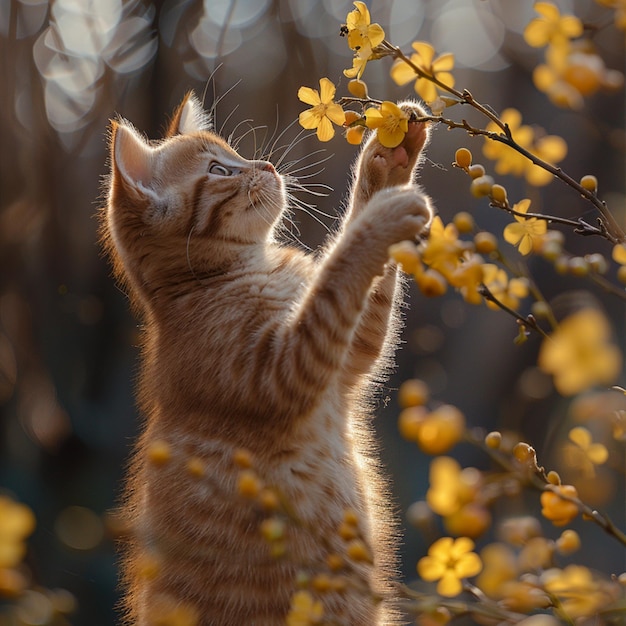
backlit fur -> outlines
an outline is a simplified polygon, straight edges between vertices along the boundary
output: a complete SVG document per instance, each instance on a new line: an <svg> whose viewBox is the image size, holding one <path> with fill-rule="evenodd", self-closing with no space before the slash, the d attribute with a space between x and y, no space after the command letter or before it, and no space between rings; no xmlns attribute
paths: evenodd
<svg viewBox="0 0 626 626"><path fill-rule="evenodd" d="M276 626L284 623L299 572L328 572L328 553L345 554L346 542L337 534L346 509L358 513L360 531L373 556L373 565L348 559L341 573L349 582L347 589L314 594L322 602L328 623L364 626L398 623L392 600L396 533L370 430L368 404L372 389L388 368L398 335L397 309L402 290L395 266L388 261L388 246L422 233L432 216L428 199L414 184L414 175L428 136L426 125L412 121L403 143L395 149L383 148L372 135L356 161L348 204L341 226L316 256L278 242L275 234L287 205L284 181L269 162L245 160L212 130L199 101L190 93L179 107L163 140L149 143L124 119L111 123L108 203L102 212L102 238L118 278L128 291L142 322L142 360L138 397L145 424L132 458L122 510L131 533L124 563L128 623L147 626L170 610L189 611L199 626ZM279 493L287 512L283 556L273 555L258 526L270 514L238 493L239 468L233 458L241 448L250 452L256 474ZM416 104L404 103L405 110L421 113ZM159 458L158 446L168 451Z"/></svg>

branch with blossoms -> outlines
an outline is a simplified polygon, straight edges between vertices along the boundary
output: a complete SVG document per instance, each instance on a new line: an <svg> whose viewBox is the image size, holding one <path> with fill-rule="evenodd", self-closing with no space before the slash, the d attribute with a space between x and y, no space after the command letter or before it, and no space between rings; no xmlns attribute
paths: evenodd
<svg viewBox="0 0 626 626"><path fill-rule="evenodd" d="M368 9L363 2L355 2L356 9L349 13L340 34L347 36L349 47L354 50L353 67L343 72L351 80L348 87L354 98L346 97L334 102L334 85L326 77L320 81L322 95L312 96L310 88L301 88L300 100L313 105L313 109L303 113L300 120L304 128L318 128L318 138L323 141L331 139L334 134L331 122L349 127L346 135L349 143L359 143L365 128L378 129L380 142L388 148L399 145L408 129L406 115L391 102L371 99L367 95L367 86L361 79L368 62L386 57L395 59L390 72L395 83L402 85L414 81L414 89L432 109L435 114L421 117L415 121L443 124L452 129L463 129L471 136L482 136L493 142L499 143L519 154L525 161L542 170L544 174L537 174L537 170L531 170L531 177L539 184L546 184L553 177L559 178L595 206L601 215L597 232L613 243L626 242L626 236L613 217L606 204L597 197L597 185L592 185L592 177L585 177L579 182L555 165L565 155L566 147L561 138L548 136L535 142L529 141L533 134L529 126L520 126L521 116L516 112L511 111L514 123L510 122L507 115L498 116L492 108L479 102L467 89L456 89L453 75L454 57L449 52L436 57L434 48L426 42L413 42L413 55L408 56L386 39L384 31L379 24L372 24ZM578 36L582 31L580 21L572 16L561 17L557 9L548 3L537 3L536 7L542 16L529 24L525 37L531 46L541 46L552 40L561 42L559 49L569 49L570 38ZM486 128L475 127L464 119L460 122L443 117L441 113L446 108L462 104L471 106L490 122ZM362 115L350 110L342 117L339 109L344 105L358 103L362 106ZM621 86L617 71L611 71L611 80L604 80L605 86ZM496 159L498 152L490 151ZM441 96L439 92L444 92L450 96Z"/></svg>
<svg viewBox="0 0 626 626"><path fill-rule="evenodd" d="M498 431L487 433L467 427L462 411L447 404L433 407L428 388L423 381L413 379L404 382L397 393L401 409L397 426L405 439L416 444L422 452L435 456L430 466L429 485L425 501L414 503L407 513L408 520L428 536L432 536L436 514L442 518L445 536L433 542L426 556L418 561L417 570L421 581L436 583L437 597L423 590L423 583L401 587L407 613L427 616L441 624L460 616L496 619L503 623L517 624L533 614L548 612L570 624L579 619L610 617L623 610L624 592L619 584L626 576L601 578L582 565L573 564L561 569L556 562L559 556L571 556L581 548L581 537L573 529L565 528L558 539L552 540L544 536L538 519L529 515L513 516L502 521L498 530L499 540L474 553L475 542L492 524L491 506L499 499L513 497L526 487L540 492L541 516L557 527L566 527L579 517L594 523L622 546L626 546L626 534L608 516L585 503L574 485L563 483L558 472L539 466L533 446ZM590 468L606 463L609 455L606 445L594 441L589 429L579 426L570 431L566 447L576 451ZM482 471L472 467L462 468L456 460L444 455L463 440L482 449L502 471ZM581 604L578 600L588 594L589 602ZM555 620L547 622L552 626L562 623Z"/></svg>
<svg viewBox="0 0 626 626"><path fill-rule="evenodd" d="M547 229L548 225L568 226L577 235L602 237L613 244L613 258L618 265L617 276L619 282L626 283L626 236L599 195L596 176L584 175L577 181L556 165L568 152L564 140L522 123L521 112L508 108L499 115L490 107L480 102L466 89L456 89L453 75L454 57L449 52L436 56L434 48L426 42L414 42L410 57L388 41L381 26L372 22L364 2L354 2L356 9L349 13L341 32L354 52L353 67L346 70L350 95L335 99L336 88L328 78L321 78L319 91L306 87L299 89L299 98L313 107L300 114L300 122L305 128L316 129L320 141L329 141L336 134L333 125L343 125L348 143L359 144L366 129L376 132L381 145L392 148L401 144L411 122L444 124L450 129L463 129L468 135L484 137L483 153L495 162L495 174L523 176L534 187L546 185L556 176L599 210L595 225L584 218L572 219L539 211L529 211L529 198L510 205L505 187L496 182L481 163L472 163L472 153L466 148L458 149L453 165L471 176L470 192L477 198L488 198L492 207L508 212L516 220L504 229L504 241L517 247L521 255L538 254L554 264L557 271L588 277L608 292L626 300L626 291L605 278L609 265L602 255L568 256L563 249L563 239L558 231ZM516 312L520 298L539 293L528 273L511 278L476 254L487 254L502 264L505 257L498 248L496 240L483 231L475 232L473 247L467 243L452 244L459 235L446 227L448 244L442 246L433 241L440 229L436 222L429 240L416 251L406 244L393 248L392 255L415 279L422 292L429 296L441 296L449 286L461 292L465 300L473 304L484 302L489 306L512 314L521 325L518 340L522 340L527 328L544 334L536 319L545 317L554 329L555 320L545 299L536 297L534 317L525 317ZM393 102L371 98L362 77L368 62L392 57L391 76L399 86L413 81L415 90L431 108L432 114L411 117ZM525 36L530 46L550 45L552 50L568 51L573 46L571 39L582 32L578 18L561 15L551 3L537 3L535 7L540 16L529 24ZM486 118L488 123L484 128L442 116L444 109L463 104L472 107ZM614 70L610 78L597 83L615 86L619 84ZM465 227L465 232L475 231L475 225ZM571 63L579 63L581 59L572 57Z"/></svg>
<svg viewBox="0 0 626 626"><path fill-rule="evenodd" d="M456 149L452 166L469 177L469 194L511 217L499 237L478 225L471 213L459 211L448 224L436 215L424 240L399 242L389 249L390 257L412 278L423 295L437 298L453 288L469 305L480 305L511 315L518 324L514 344L523 344L533 332L540 337L535 369L572 407L583 406L593 389L610 387L622 373L623 357L606 314L595 300L582 299L559 320L531 274L527 258L533 256L551 264L557 273L592 281L610 295L626 300L626 234L599 195L599 180L589 173L576 179L559 166L569 149L563 139L523 122L522 113L512 107L498 113L466 89L455 86L453 54L438 54L429 42L415 41L409 54L387 40L382 26L372 22L365 2L355 2L341 30L353 52L352 67L345 70L348 94L338 97L331 79L320 79L320 91L303 88L299 97L312 107L299 116L304 127L317 130L319 140L329 141L340 126L348 143L360 144L366 131L375 132L383 147L400 146L411 123L441 125L483 139L482 154L493 166L482 164L465 146ZM425 382L411 379L400 386L398 428L403 438L431 456L427 496L410 507L406 517L430 540L428 553L417 561L418 581L402 589L406 610L421 624L444 624L460 615L512 624L539 617L550 626L591 621L605 626L624 613L626 574L603 575L581 564L559 565L560 557L569 557L581 548L582 540L570 524L579 519L590 521L621 546L626 546L626 533L606 514L593 508L584 480L598 477L613 456L608 441L597 441L587 425L571 428L560 450L564 460L561 474L539 467L533 447L518 436L496 431L486 434L467 428L462 410L445 403L432 403ZM552 2L535 2L536 14L524 30L524 39L531 48L545 49L544 60L533 70L533 83L556 106L577 110L596 91L621 89L624 75L606 67L590 39L599 29L585 27L577 16L562 14ZM557 178L595 208L595 219L566 217L541 208L539 193L512 199L498 177L522 177L535 190ZM429 113L412 118L392 101L371 97L363 77L368 63L391 57L390 75L397 85L410 85L430 109ZM538 491L534 496L539 515L519 515L500 521L495 530L502 538L478 550L474 544L494 523L493 513L495 501ZM598 391L598 405L593 408L605 422L596 432L613 431L612 446L626 442L626 402L615 405L616 392ZM459 442L468 442L484 450L496 466L491 472L465 467L446 454ZM591 241L611 244L611 261L598 251L576 256L565 250L564 228ZM614 10L616 27L626 29L622 0L595 0ZM565 528L556 540L544 536L540 519ZM483 121L478 125L446 111L475 110ZM430 582L437 593L423 591Z"/></svg>

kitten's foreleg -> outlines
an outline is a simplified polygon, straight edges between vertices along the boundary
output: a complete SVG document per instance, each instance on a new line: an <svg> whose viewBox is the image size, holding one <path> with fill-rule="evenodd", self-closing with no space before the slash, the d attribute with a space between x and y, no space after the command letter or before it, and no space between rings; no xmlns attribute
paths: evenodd
<svg viewBox="0 0 626 626"><path fill-rule="evenodd" d="M273 351L273 375L293 407L299 405L301 411L306 411L344 367L353 342L355 331L366 307L374 279L383 274L388 260L388 249L394 242L413 238L424 229L430 218L430 210L426 199L414 186L388 188L374 195L360 215L356 217L325 259L288 324L274 329L274 345L281 348Z"/></svg>
<svg viewBox="0 0 626 626"><path fill-rule="evenodd" d="M396 149L384 148L373 134L369 139L362 151L355 168L356 173L350 200L349 213L346 220L346 225L359 214L375 192L393 185L405 185L413 182L420 155L428 140L428 129L423 123L410 122L408 131L402 143ZM346 382L370 371L382 353L390 330L390 321L395 318L395 309L399 304L397 271L394 264L389 263L386 267L384 275L374 285L355 331L346 365ZM420 115L424 112L414 103L407 103L403 105L404 110Z"/></svg>

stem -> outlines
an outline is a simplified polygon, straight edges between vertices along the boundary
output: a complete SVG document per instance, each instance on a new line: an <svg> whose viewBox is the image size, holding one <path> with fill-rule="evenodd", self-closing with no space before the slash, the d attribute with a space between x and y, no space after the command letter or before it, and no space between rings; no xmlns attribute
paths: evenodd
<svg viewBox="0 0 626 626"><path fill-rule="evenodd" d="M555 485L549 483L542 468L534 468L533 472L523 474L526 484L539 491L552 491L560 498L576 505L584 516L598 525L608 534L626 547L626 533L617 527L608 515L591 508L577 497L571 497L558 491ZM510 456L498 450L493 449L485 444L484 439L469 430L466 434L466 440L481 449L494 461L506 471L517 476L522 476L521 472L511 461Z"/></svg>
<svg viewBox="0 0 626 626"><path fill-rule="evenodd" d="M487 301L491 302L512 316L521 323L537 332L545 338L548 338L548 334L540 327L535 318L531 315L524 317L497 299L485 284L483 282L478 289L478 291Z"/></svg>
<svg viewBox="0 0 626 626"><path fill-rule="evenodd" d="M582 196L596 207L605 221L607 236L613 243L626 242L626 236L604 202L599 199L595 193L586 189L561 169L538 157L517 143L513 138L509 126L502 121L494 111L477 101L468 90L460 91L442 82L433 74L428 73L414 63L396 46L384 39L378 49L381 56L388 55L395 59L401 60L409 66L418 77L429 80L441 89L457 98L461 104L467 104L478 111L502 130L501 134L471 127L464 119L461 124L436 116L429 116L425 119L446 124L450 128L463 128L471 135L482 135L506 145L520 153L534 164L547 171L578 192Z"/></svg>

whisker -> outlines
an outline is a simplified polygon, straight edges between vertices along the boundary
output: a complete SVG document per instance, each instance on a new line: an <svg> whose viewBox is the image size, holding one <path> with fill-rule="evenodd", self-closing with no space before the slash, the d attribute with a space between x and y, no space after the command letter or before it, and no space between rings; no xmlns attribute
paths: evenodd
<svg viewBox="0 0 626 626"><path fill-rule="evenodd" d="M258 130L267 129L267 127L262 125L254 126L251 125L252 121L253 120L249 119L238 123L237 125L230 134L228 138L228 143L236 150L238 149L240 144L246 136L253 132L256 144L256 131ZM237 130L244 124L248 124L251 126L243 134L236 139L234 139L234 135Z"/></svg>

